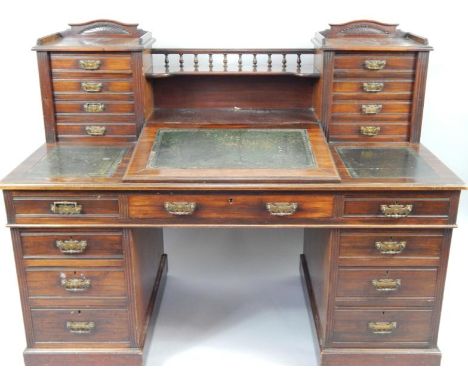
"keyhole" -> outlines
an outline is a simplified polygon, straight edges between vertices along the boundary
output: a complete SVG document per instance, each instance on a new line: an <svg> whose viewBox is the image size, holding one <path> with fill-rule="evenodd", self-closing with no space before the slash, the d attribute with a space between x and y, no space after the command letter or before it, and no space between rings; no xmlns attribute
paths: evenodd
<svg viewBox="0 0 468 382"><path fill-rule="evenodd" d="M228 201L229 204L232 204L233 203L233 199L231 198L229 198Z"/></svg>

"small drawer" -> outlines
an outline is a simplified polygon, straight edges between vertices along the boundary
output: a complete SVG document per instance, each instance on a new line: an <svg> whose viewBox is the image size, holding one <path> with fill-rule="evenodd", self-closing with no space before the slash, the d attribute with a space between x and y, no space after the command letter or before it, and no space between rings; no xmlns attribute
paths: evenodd
<svg viewBox="0 0 468 382"><path fill-rule="evenodd" d="M57 113L84 113L88 114L111 113L134 113L134 102L123 102L111 101L97 100L95 101L57 101L55 104L55 108Z"/></svg>
<svg viewBox="0 0 468 382"><path fill-rule="evenodd" d="M334 73L334 80L344 80L361 81L363 82L371 80L386 80L409 81L415 81L415 71L411 69L407 70L389 70L385 69L381 70L368 70L363 68L361 69L339 69L335 68Z"/></svg>
<svg viewBox="0 0 468 382"><path fill-rule="evenodd" d="M125 277L123 269L115 268L45 268L30 267L26 269L26 280L28 288L28 294L31 299L70 298L74 299L82 297L85 298L125 298L127 295Z"/></svg>
<svg viewBox="0 0 468 382"><path fill-rule="evenodd" d="M66 344L73 344L73 347L86 347L93 343L93 346L99 346L98 343L102 343L101 347L123 346L130 343L129 316L127 309L31 309L33 337L35 347L67 346Z"/></svg>
<svg viewBox="0 0 468 382"><path fill-rule="evenodd" d="M102 123L107 124L112 124L116 123L121 124L135 124L136 118L134 113L105 113L101 112L91 113L79 112L81 113L56 113L56 120L58 124L75 124L98 125Z"/></svg>
<svg viewBox="0 0 468 382"><path fill-rule="evenodd" d="M397 224L420 223L447 224L449 220L451 201L450 193L423 193L419 194L393 193L388 194L363 194L345 195L343 205L343 219L355 222L381 222L387 224L392 223Z"/></svg>
<svg viewBox="0 0 468 382"><path fill-rule="evenodd" d="M438 266L441 258L444 254L446 241L450 239L450 230L352 230L341 230L339 238L339 244L338 248L339 254L338 261L339 265L360 266Z"/></svg>
<svg viewBox="0 0 468 382"><path fill-rule="evenodd" d="M333 103L332 108L332 113L351 113L365 115L372 115L390 113L409 113L411 110L411 102L390 102L378 100L374 100L371 102L345 102Z"/></svg>
<svg viewBox="0 0 468 382"><path fill-rule="evenodd" d="M231 223L283 224L303 222L309 222L313 219L325 219L333 217L334 205L334 195L322 194L296 194L281 194L185 194L136 194L128 196L129 210L129 218L134 219L152 219L156 221L177 224L185 222L216 223Z"/></svg>
<svg viewBox="0 0 468 382"><path fill-rule="evenodd" d="M373 80L372 81L365 80L361 81L335 81L333 84L333 92L336 94L351 94L354 98L364 94L390 94L388 95L406 94L411 95L413 88L413 81L395 81Z"/></svg>
<svg viewBox="0 0 468 382"><path fill-rule="evenodd" d="M334 67L337 69L360 69L372 72L378 72L384 70L414 70L416 61L414 54L369 54L335 54Z"/></svg>
<svg viewBox="0 0 468 382"><path fill-rule="evenodd" d="M400 123L376 122L370 121L367 123L364 122L334 123L329 124L329 136L331 141L388 141L392 142L397 141L408 141L409 137L409 123Z"/></svg>
<svg viewBox="0 0 468 382"><path fill-rule="evenodd" d="M384 122L395 124L409 124L411 119L411 113L384 113L380 112L376 114L365 114L361 112L357 113L335 113L331 113L331 123L352 123L368 125L373 125L377 123Z"/></svg>
<svg viewBox="0 0 468 382"><path fill-rule="evenodd" d="M58 70L65 71L101 72L112 71L131 71L131 56L127 54L112 54L100 55L94 54L86 55L64 54L58 54L54 53L50 55L52 72Z"/></svg>
<svg viewBox="0 0 468 382"><path fill-rule="evenodd" d="M330 345L338 347L360 346L373 347L420 347L431 346L433 341L433 311L428 309L388 309L384 310L378 309L343 309L335 309L333 316L333 328L331 334Z"/></svg>
<svg viewBox="0 0 468 382"><path fill-rule="evenodd" d="M94 139L101 137L112 138L128 138L130 137L134 139L136 136L136 124L105 124L107 123L93 124L57 124L57 132L59 140L69 138L78 138L76 137Z"/></svg>
<svg viewBox="0 0 468 382"><path fill-rule="evenodd" d="M397 306L430 306L434 303L435 298L438 274L438 268L372 268L342 267L338 269L336 292L336 303L342 305L371 305L386 306L390 305Z"/></svg>
<svg viewBox="0 0 468 382"><path fill-rule="evenodd" d="M75 79L57 79L53 80L53 89L55 93L56 99L59 97L69 93L88 94L125 93L133 93L133 88L131 80L113 79L102 79L90 78L88 79L83 79L79 80Z"/></svg>
<svg viewBox="0 0 468 382"><path fill-rule="evenodd" d="M28 260L34 260L47 259L51 260L66 259L123 259L123 235L122 231L93 231L71 230L47 231L21 230L19 234L20 236L23 259Z"/></svg>
<svg viewBox="0 0 468 382"><path fill-rule="evenodd" d="M119 200L117 196L106 194L97 194L55 193L43 193L43 194L24 192L12 192L13 219L16 224L27 223L31 224L48 222L52 223L57 222L68 223L85 221L88 222L113 222L120 217L119 210Z"/></svg>

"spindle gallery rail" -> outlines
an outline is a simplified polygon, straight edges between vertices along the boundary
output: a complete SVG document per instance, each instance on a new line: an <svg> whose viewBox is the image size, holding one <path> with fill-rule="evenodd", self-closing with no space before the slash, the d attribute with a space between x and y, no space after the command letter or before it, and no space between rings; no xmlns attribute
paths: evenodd
<svg viewBox="0 0 468 382"><path fill-rule="evenodd" d="M319 75L314 66L313 59L317 49L162 49L150 49L153 57L153 66L146 76L155 77L164 77L174 75L197 75L216 74L220 75L227 74L255 74L278 75L282 74L315 77Z"/></svg>

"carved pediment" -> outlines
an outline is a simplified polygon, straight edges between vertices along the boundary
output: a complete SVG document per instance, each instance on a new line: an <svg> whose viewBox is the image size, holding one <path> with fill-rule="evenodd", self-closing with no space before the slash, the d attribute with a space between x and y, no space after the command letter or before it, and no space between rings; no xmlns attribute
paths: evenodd
<svg viewBox="0 0 468 382"><path fill-rule="evenodd" d="M329 24L330 28L327 32L327 37L355 37L359 36L374 37L388 37L392 36L397 32L396 28L399 24L388 24L375 21L367 20L358 20L350 22L341 24Z"/></svg>

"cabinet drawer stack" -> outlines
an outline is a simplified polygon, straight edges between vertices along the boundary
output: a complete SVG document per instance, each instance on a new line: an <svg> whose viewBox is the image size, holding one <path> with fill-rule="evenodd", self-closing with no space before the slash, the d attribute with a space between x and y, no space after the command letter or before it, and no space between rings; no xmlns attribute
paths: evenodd
<svg viewBox="0 0 468 382"><path fill-rule="evenodd" d="M123 230L88 230L68 228L55 230L19 229L13 230L13 235L18 246L17 253L18 272L23 275L23 297L25 322L29 323L28 348L87 348L91 347L112 348L128 348L134 343L131 333L128 292L127 257L124 252Z"/></svg>
<svg viewBox="0 0 468 382"><path fill-rule="evenodd" d="M416 53L378 53L370 54L364 53L336 53L334 60L331 113L328 128L330 141L409 141L410 135L411 115L416 62Z"/></svg>

